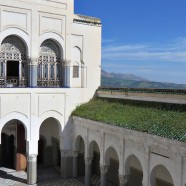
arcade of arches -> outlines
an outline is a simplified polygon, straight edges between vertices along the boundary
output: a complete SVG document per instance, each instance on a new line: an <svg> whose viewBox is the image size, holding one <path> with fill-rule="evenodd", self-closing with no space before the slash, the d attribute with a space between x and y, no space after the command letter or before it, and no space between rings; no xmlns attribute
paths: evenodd
<svg viewBox="0 0 186 186"><path fill-rule="evenodd" d="M109 147L106 152L104 157L106 165L100 165L100 150L97 143L94 141L91 142L88 148L90 157L86 157L85 152L86 150L84 141L82 137L78 136L75 143L76 149L76 154L73 159L73 177L85 177L85 185L90 186L93 178L96 174L97 179L100 179L100 182L97 182L102 186L139 186L143 186L143 170L141 164L139 160L136 156L132 155L127 158L125 165L125 170L126 174L127 175L123 176L119 174L119 159L118 155L116 151L113 147ZM152 171L151 176L151 186L174 186L172 178L168 170L163 166L158 166Z"/></svg>
<svg viewBox="0 0 186 186"><path fill-rule="evenodd" d="M39 58L32 58L34 59L28 57L28 48L25 42L19 37L14 35L10 35L5 38L2 42L0 48L0 87L28 87L26 86L37 87L83 87L84 85L83 80L85 72L84 67L81 61L81 51L76 46L72 50L73 56L72 63L68 60L64 60L63 50L57 42L52 39L48 39L43 42L40 47L38 54ZM73 54L75 50L75 55Z"/></svg>
<svg viewBox="0 0 186 186"><path fill-rule="evenodd" d="M16 120L10 120L3 128L1 134L1 141L0 154L1 152L0 161L1 167L5 167L15 169L18 171L21 170L26 170L26 149L25 130L24 126L20 121Z"/></svg>
<svg viewBox="0 0 186 186"><path fill-rule="evenodd" d="M27 146L26 139L26 129L23 123L18 120L12 120L6 123L1 132L0 161L1 167L5 167L18 170L27 170L29 184L33 184L37 182L37 171L34 172L37 166L50 166L54 167L61 172L61 176L66 178L67 177L84 177L85 186L91 186L91 180L96 177L98 183L102 186L139 186L143 185L148 186L171 186L176 185L173 172L163 164L156 163L148 174L144 164L147 164L143 160L148 154L144 154L140 155L142 148L137 148L136 144L132 142L125 142L126 149L125 155L121 156L122 148L121 144L125 144L112 135L108 139L107 136L112 131L117 130L117 128L110 131L106 126L98 126L101 130L105 130L105 137L104 141L95 127L95 123L91 125L94 128L90 128L90 124L84 125L79 125L77 117L73 120L74 130L73 151L69 152L60 148L61 127L57 120L51 117L43 121L39 130L38 154L32 155L28 158L26 147ZM86 132L87 130L85 126L89 127L89 132L88 137ZM147 183L147 175L149 175L149 183ZM161 158L165 159L165 157L159 157Z"/></svg>
<svg viewBox="0 0 186 186"><path fill-rule="evenodd" d="M52 118L49 118L43 122L40 128L40 137L38 143L38 160L37 158L38 165L51 166L56 167L54 168L60 169L60 156L59 131L59 126L56 120Z"/></svg>
<svg viewBox="0 0 186 186"><path fill-rule="evenodd" d="M75 135L74 140L73 173L73 177L81 176L85 176L85 185L90 186L96 174L98 180L100 180L100 185L103 186L150 186L173 186L182 185L181 180L185 178L181 176L184 172L178 177L176 170L181 171L182 160L179 160L176 149L174 157L172 150L174 147L181 148L181 142L178 147L172 140L172 144L168 138L163 143L160 137L152 137L147 134L135 132L117 127L81 118L73 117L74 129L74 133ZM171 143L172 148L163 152L163 148L167 149L167 145ZM157 146L154 148L153 144L160 144L161 141L161 146ZM152 146L149 148L149 143ZM165 156L165 152L168 156ZM162 152L164 155L161 155Z"/></svg>
<svg viewBox="0 0 186 186"><path fill-rule="evenodd" d="M21 121L17 120L12 120L5 124L1 132L0 158L0 166L4 168L13 169L17 171L27 171L28 181L27 179L28 184L32 184L37 182L37 175L35 175L37 171L35 170L37 166L51 166L60 171L60 152L59 143L60 145L59 138L60 131L59 129L60 127L56 119L49 118L42 122L39 133L40 137L38 144L38 155L34 154L28 155L26 137L26 130L24 125ZM37 165L35 164L37 161Z"/></svg>

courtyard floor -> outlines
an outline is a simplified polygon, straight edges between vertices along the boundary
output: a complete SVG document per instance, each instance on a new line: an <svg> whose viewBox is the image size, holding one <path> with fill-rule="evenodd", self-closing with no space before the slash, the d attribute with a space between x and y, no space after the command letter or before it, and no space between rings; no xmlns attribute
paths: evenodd
<svg viewBox="0 0 186 186"><path fill-rule="evenodd" d="M83 186L84 178L80 178L82 177L76 179L72 178L69 178L65 179L61 178L59 172L55 169L51 167L39 167L38 170L38 179L37 186ZM12 186L10 185L19 186L29 186L26 184L27 176L26 172L23 171L17 172L14 170L0 167L0 186ZM92 185L96 186L99 185L99 179L97 176L93 176L92 179Z"/></svg>

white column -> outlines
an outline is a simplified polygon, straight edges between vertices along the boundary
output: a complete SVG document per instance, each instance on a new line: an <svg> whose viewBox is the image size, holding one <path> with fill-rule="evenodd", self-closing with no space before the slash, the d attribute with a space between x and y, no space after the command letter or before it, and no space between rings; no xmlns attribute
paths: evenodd
<svg viewBox="0 0 186 186"><path fill-rule="evenodd" d="M6 84L7 76L7 61L5 59L4 64L4 76L5 82Z"/></svg>
<svg viewBox="0 0 186 186"><path fill-rule="evenodd" d="M38 86L37 85L37 68L38 58L31 58L30 61L30 67L29 82L29 86L34 87Z"/></svg>
<svg viewBox="0 0 186 186"><path fill-rule="evenodd" d="M119 179L120 184L119 182L120 186L127 186L128 181L129 177L129 175L123 175L120 174L118 175Z"/></svg>
<svg viewBox="0 0 186 186"><path fill-rule="evenodd" d="M42 61L41 63L41 79L45 78L44 77L44 65Z"/></svg>
<svg viewBox="0 0 186 186"><path fill-rule="evenodd" d="M37 154L29 154L31 155L27 155L27 184L29 185L33 185L37 183Z"/></svg>
<svg viewBox="0 0 186 186"><path fill-rule="evenodd" d="M56 63L55 61L54 66L54 80L55 82L57 78L57 74L56 71L57 73Z"/></svg>
<svg viewBox="0 0 186 186"><path fill-rule="evenodd" d="M107 178L107 174L109 169L109 165L100 165L101 177L100 183L101 181L100 185L103 186L108 186L107 182L108 184Z"/></svg>
<svg viewBox="0 0 186 186"><path fill-rule="evenodd" d="M20 59L19 64L19 85L20 85L22 74L22 61Z"/></svg>
<svg viewBox="0 0 186 186"><path fill-rule="evenodd" d="M1 68L2 66L2 61L0 61L0 77L2 77L2 72L1 74L2 70Z"/></svg>
<svg viewBox="0 0 186 186"><path fill-rule="evenodd" d="M81 88L84 88L84 65L82 61L81 64Z"/></svg>
<svg viewBox="0 0 186 186"><path fill-rule="evenodd" d="M33 185L36 184L37 180L37 163L38 147L38 140L33 141L33 140L31 141L27 141L26 144L27 163L27 182L29 185ZM34 129L31 129L31 135L33 135L35 139L35 136L34 134L37 132L32 130ZM30 136L30 134L27 134L27 138L31 137ZM33 121L30 122L33 123Z"/></svg>
<svg viewBox="0 0 186 186"><path fill-rule="evenodd" d="M143 176L142 185L145 186L149 186L150 182L150 154L151 156L150 147L147 145L144 146L145 149L143 158L144 158L145 165L144 163L143 168Z"/></svg>
<svg viewBox="0 0 186 186"><path fill-rule="evenodd" d="M74 151L73 154L73 177L76 177L74 178L78 177L78 151Z"/></svg>
<svg viewBox="0 0 186 186"><path fill-rule="evenodd" d="M48 82L50 79L50 57L48 57L47 67L48 69L47 68L48 72Z"/></svg>
<svg viewBox="0 0 186 186"><path fill-rule="evenodd" d="M94 158L90 157L85 157L85 186L91 186L91 182L92 170L92 159Z"/></svg>

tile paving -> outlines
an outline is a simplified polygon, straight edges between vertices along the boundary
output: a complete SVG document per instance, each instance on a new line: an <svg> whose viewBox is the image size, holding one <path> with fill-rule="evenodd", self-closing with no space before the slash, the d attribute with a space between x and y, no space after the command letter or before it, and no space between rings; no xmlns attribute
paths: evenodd
<svg viewBox="0 0 186 186"><path fill-rule="evenodd" d="M51 167L39 167L38 170L38 179L37 186L83 186L84 178L79 178L75 179L73 178L69 178L65 179L61 178L59 172L55 169ZM22 171L17 172L14 170L0 167L0 186L13 186L11 185L18 186L29 186L26 184L27 176L26 172ZM92 185L94 186L98 186L99 184L99 177L93 175L92 180Z"/></svg>

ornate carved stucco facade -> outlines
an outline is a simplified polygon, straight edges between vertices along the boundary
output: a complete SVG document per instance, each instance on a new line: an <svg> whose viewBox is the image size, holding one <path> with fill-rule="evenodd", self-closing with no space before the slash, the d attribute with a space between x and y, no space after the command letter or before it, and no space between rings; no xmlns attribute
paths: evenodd
<svg viewBox="0 0 186 186"><path fill-rule="evenodd" d="M85 102L92 98L96 89L100 86L101 58L101 23L99 19L74 14L74 0L0 0L0 103L0 120L1 142L1 150L0 159L1 165L19 170L26 167L23 162L27 162L28 183L32 184L36 183L36 171L37 163L60 166L60 159L64 150L70 151L72 146L72 124L69 116L76 106ZM24 160L19 162L20 157Z"/></svg>

